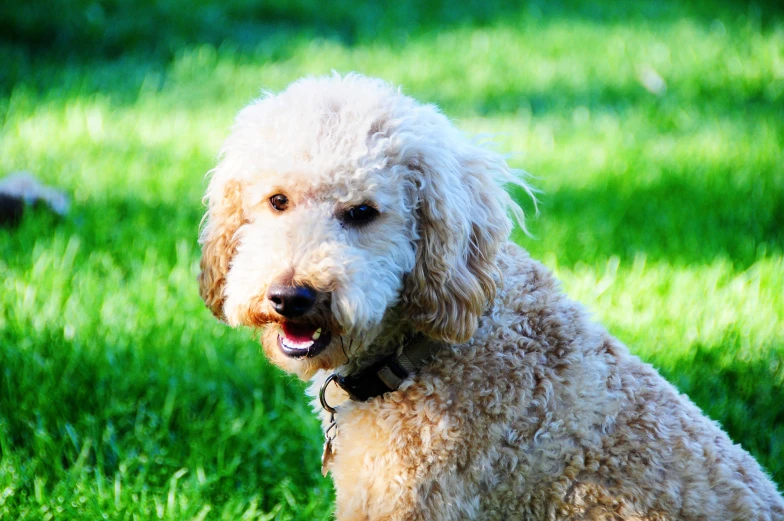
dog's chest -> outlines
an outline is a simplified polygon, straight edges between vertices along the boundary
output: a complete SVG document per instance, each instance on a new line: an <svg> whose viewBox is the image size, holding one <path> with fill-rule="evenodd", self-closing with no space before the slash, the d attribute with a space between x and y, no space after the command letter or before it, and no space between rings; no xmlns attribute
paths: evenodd
<svg viewBox="0 0 784 521"><path fill-rule="evenodd" d="M445 461L451 461L450 456L456 439L455 426L448 412L436 397L404 396L400 393L391 393L395 396L360 404L351 404L337 414L338 434L333 443L333 458L329 470L335 485L338 519L353 519L349 513L357 513L358 519L366 519L359 512L366 512L370 518L381 517L404 504L413 505L416 500L416 487L411 484L426 483Z"/></svg>

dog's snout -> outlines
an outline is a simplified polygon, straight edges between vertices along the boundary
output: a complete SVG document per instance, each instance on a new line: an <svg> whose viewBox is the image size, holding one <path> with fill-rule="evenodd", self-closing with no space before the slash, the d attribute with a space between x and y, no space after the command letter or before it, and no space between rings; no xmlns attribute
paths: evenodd
<svg viewBox="0 0 784 521"><path fill-rule="evenodd" d="M317 294L315 290L308 286L296 286L275 284L268 289L267 297L275 311L281 315L290 318L302 316L310 310L316 302Z"/></svg>

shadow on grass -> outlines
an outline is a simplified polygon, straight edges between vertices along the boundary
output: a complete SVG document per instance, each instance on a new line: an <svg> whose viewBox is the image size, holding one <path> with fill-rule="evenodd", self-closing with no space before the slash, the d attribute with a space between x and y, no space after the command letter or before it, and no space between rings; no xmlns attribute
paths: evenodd
<svg viewBox="0 0 784 521"><path fill-rule="evenodd" d="M537 239L516 238L537 256L549 251L558 252L559 264L572 266L578 263L604 262L608 257L617 256L623 261L631 261L641 253L650 260L662 261L675 265L705 265L724 257L741 269L747 268L763 255L784 254L784 185L774 183L775 176L766 184L752 175L744 182L733 181L733 172L725 168L709 179L687 172L665 172L652 182L644 185L625 182L622 177L599 184L576 188L562 187L554 193L541 195L541 215L529 224Z"/></svg>
<svg viewBox="0 0 784 521"><path fill-rule="evenodd" d="M177 262L177 244L184 241L196 250L199 226L204 210L196 199L193 204L178 205L156 201L145 201L133 198L107 198L73 204L69 215L64 218L57 217L44 208L35 208L26 212L19 228L15 230L0 230L0 251L6 252L3 260L12 268L20 269L33 264L36 247L46 248L58 239L65 242L71 237L78 237L81 245L73 265L79 266L94 254L108 253L119 268L130 274L136 268L150 251L154 251L157 259L165 265L174 266Z"/></svg>
<svg viewBox="0 0 784 521"><path fill-rule="evenodd" d="M318 0L297 0L258 3L239 1L196 0L185 6L173 0L74 0L53 0L46 3L7 3L0 10L0 32L2 40L40 54L66 56L73 58L117 57L130 51L165 54L177 47L205 43L217 45L228 39L240 45L254 45L275 34L290 30L303 31L313 36L336 38L347 45L381 39L398 39L411 34L439 30L453 26L482 26L498 20L527 14L535 18L569 18L586 20L597 24L635 21L668 22L685 17L710 22L718 18L748 17L761 26L769 24L773 15L781 14L784 9L776 0L749 2L726 0L686 3L646 1L623 4L604 2L582 2L578 0L544 1L471 0L457 4L444 0L421 2L406 0L395 2L393 9L373 0L356 2L340 1L330 3L328 9Z"/></svg>
<svg viewBox="0 0 784 521"><path fill-rule="evenodd" d="M376 43L400 46L413 37L457 27L480 27L506 20L516 24L540 24L552 20L579 20L598 25L641 23L653 26L670 24L687 17L707 25L718 19L733 23L742 20L766 30L784 13L784 6L776 0L748 2L725 0L685 3L673 1L661 2L653 0L622 4L600 1L583 2L578 0L544 1L471 0L457 4L443 0L424 2L401 0L391 8L372 0L353 2L343 1L331 2L327 9L320 0L300 0L265 2L198 0L185 6L175 0L53 0L49 2L7 2L0 6L0 57L5 54L7 63L0 75L0 92L7 92L18 82L47 87L51 80L36 77L35 67L30 67L29 60L48 64L52 70L73 69L97 61L131 59L141 69L164 65L182 50L205 44L216 46L227 45L256 60L276 61L291 56L302 39L325 38L347 46ZM112 82L114 88L139 90L121 82ZM260 49L273 49L271 54L259 53Z"/></svg>
<svg viewBox="0 0 784 521"><path fill-rule="evenodd" d="M608 84L598 79L581 85L569 84L556 80L549 81L545 90L517 81L503 86L489 85L477 96L464 95L449 97L436 90L432 92L433 101L452 110L474 113L481 116L500 116L513 115L522 108L529 110L532 116L539 117L555 113L570 114L578 107L588 108L591 113L622 115L632 110L643 110L649 121L662 131L676 130L679 126L674 116L682 115L686 109L694 115L705 116L711 120L724 118L741 122L756 119L771 119L778 116L784 119L784 110L777 96L767 94L763 85L749 87L727 84L720 86L695 83L684 88L677 84L671 84L667 93L659 97L652 95L635 81L619 85Z"/></svg>

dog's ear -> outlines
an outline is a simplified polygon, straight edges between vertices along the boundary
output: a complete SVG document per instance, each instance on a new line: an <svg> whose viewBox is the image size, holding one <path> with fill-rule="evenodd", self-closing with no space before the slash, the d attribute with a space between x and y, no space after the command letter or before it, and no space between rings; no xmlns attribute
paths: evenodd
<svg viewBox="0 0 784 521"><path fill-rule="evenodd" d="M406 277L401 301L417 329L434 338L451 343L461 343L469 340L475 332L480 317L494 297L502 276L495 261L498 248L509 235L512 224L506 210L511 209L522 223L522 212L502 187L503 183L512 182L530 193L530 189L511 173L503 158L496 153L463 141L458 150L450 150L448 144L421 151L408 160L408 166L415 178L414 183L418 188L417 223L418 238L415 267Z"/></svg>
<svg viewBox="0 0 784 521"><path fill-rule="evenodd" d="M242 206L242 184L233 180L225 181L220 174L220 164L212 178L205 197L207 204L207 211L204 218L204 225L199 238L202 249L202 257L200 263L201 270L198 277L200 296L217 319L225 320L223 308L226 278L232 258L236 252L238 241L237 233L244 220Z"/></svg>

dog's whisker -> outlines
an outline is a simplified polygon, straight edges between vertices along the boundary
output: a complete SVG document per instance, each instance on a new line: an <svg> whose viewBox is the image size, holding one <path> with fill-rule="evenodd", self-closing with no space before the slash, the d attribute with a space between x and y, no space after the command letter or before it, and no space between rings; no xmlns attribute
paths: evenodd
<svg viewBox="0 0 784 521"><path fill-rule="evenodd" d="M341 348L344 355L346 359L346 362L344 363L348 363L349 361L349 357L346 351L343 335L342 335L338 338L340 338Z"/></svg>

